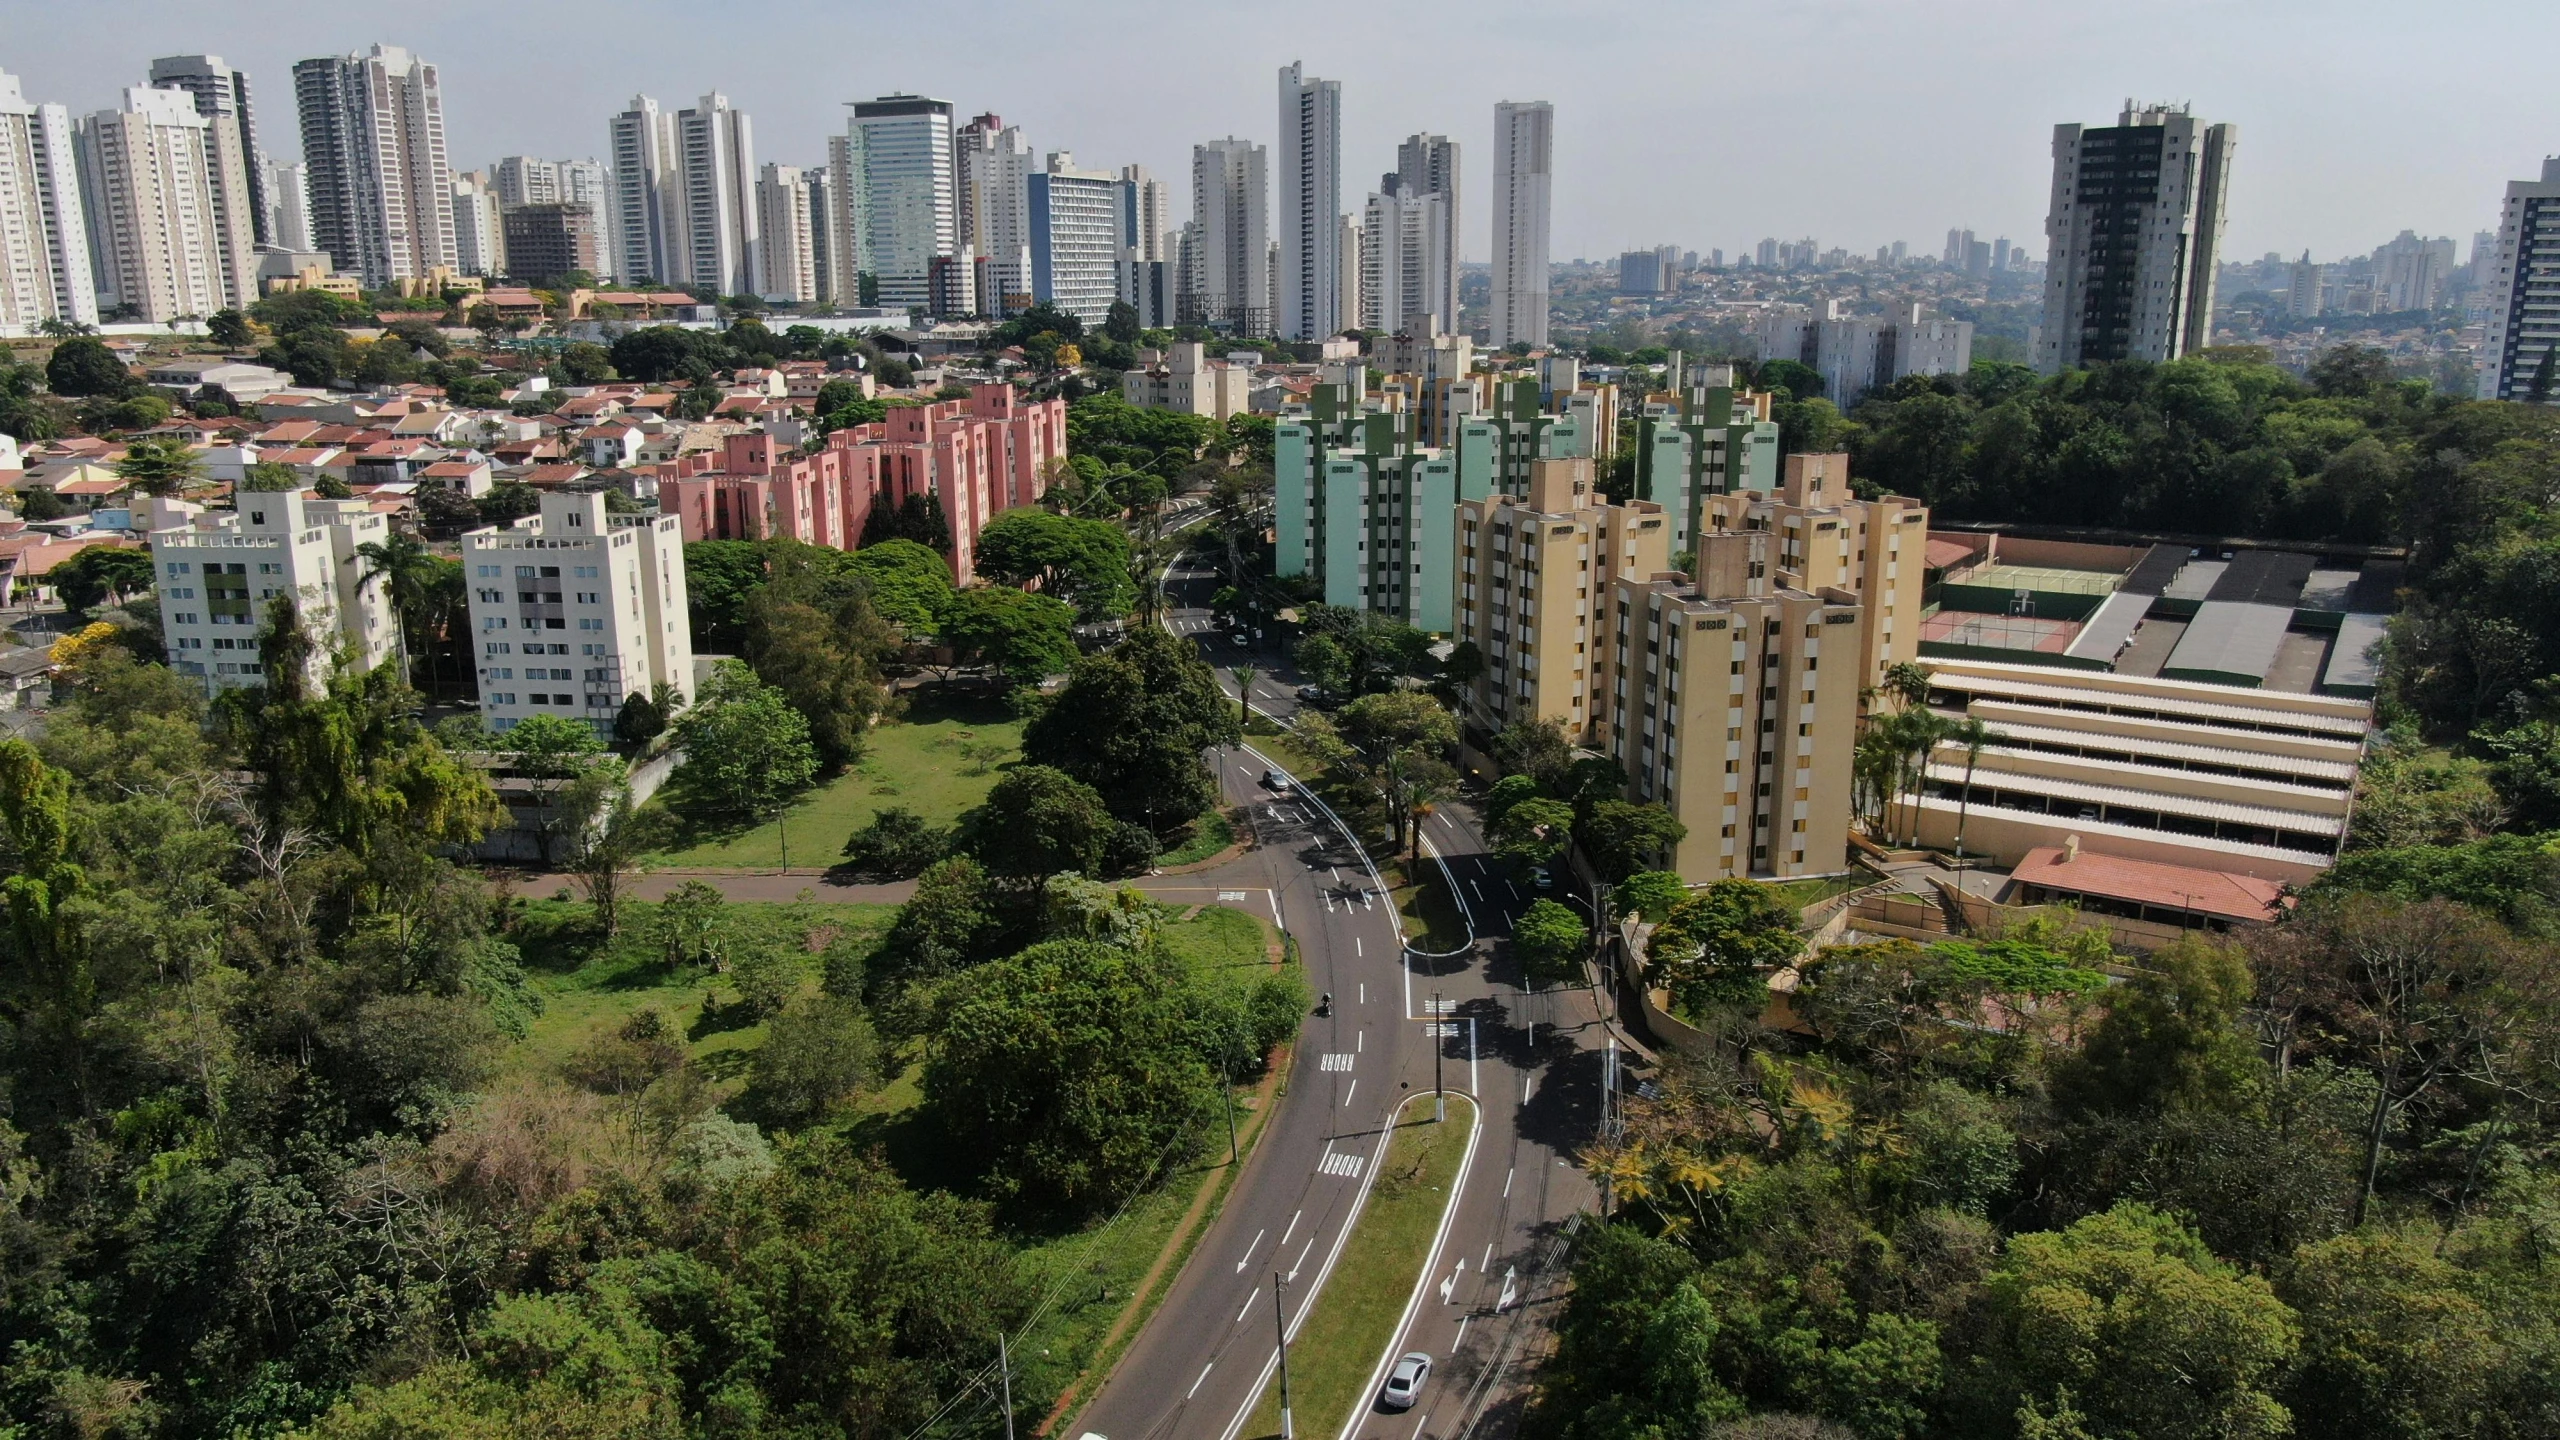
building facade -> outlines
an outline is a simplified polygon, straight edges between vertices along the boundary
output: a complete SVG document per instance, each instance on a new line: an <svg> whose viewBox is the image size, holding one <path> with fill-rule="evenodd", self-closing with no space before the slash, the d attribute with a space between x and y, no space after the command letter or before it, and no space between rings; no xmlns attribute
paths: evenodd
<svg viewBox="0 0 2560 1440"><path fill-rule="evenodd" d="M451 204L451 182L438 68L397 47L377 45L362 54L304 60L294 67L314 243L330 254L338 269L358 274L369 288L389 289L398 280L423 278L437 267L458 268Z"/></svg>
<svg viewBox="0 0 2560 1440"><path fill-rule="evenodd" d="M854 103L844 153L844 196L838 203L851 209L847 224L860 227L859 268L875 277L877 304L894 309L927 306L933 258L957 254L957 236L952 107L947 101L903 94Z"/></svg>
<svg viewBox="0 0 2560 1440"><path fill-rule="evenodd" d="M673 128L683 230L684 283L726 294L756 294L762 282L760 227L751 121L717 92L703 96L694 107L677 113Z"/></svg>
<svg viewBox="0 0 2560 1440"><path fill-rule="evenodd" d="M1175 342L1157 367L1133 369L1122 373L1123 400L1137 408L1170 410L1221 420L1249 411L1250 368L1206 359L1204 346L1196 342Z"/></svg>
<svg viewBox="0 0 2560 1440"><path fill-rule="evenodd" d="M541 496L541 510L508 526L472 530L461 540L465 582L470 588L470 627L477 643L483 724L501 733L537 713L584 720L606 737L626 700L666 684L687 704L695 691L681 525L674 515L613 515L600 492L552 491Z"/></svg>
<svg viewBox="0 0 2560 1440"><path fill-rule="evenodd" d="M79 128L83 192L89 206L93 259L101 303L110 308L128 306L146 322L162 323L183 317L203 317L225 308L244 309L257 298L255 250L246 201L245 169L233 118L206 119L186 92L135 87L125 90L121 107L85 118Z"/></svg>
<svg viewBox="0 0 2560 1440"><path fill-rule="evenodd" d="M1227 325L1237 333L1257 336L1270 333L1272 325L1269 196L1266 149L1258 144L1231 138L1193 146L1193 221L1188 242L1192 252L1184 269L1177 309L1182 323Z"/></svg>
<svg viewBox="0 0 2560 1440"><path fill-rule="evenodd" d="M1295 61L1279 71L1277 178L1274 219L1280 254L1275 332L1281 339L1312 340L1335 334L1343 308L1337 282L1341 268L1340 83L1309 77Z"/></svg>
<svg viewBox="0 0 2560 1440"><path fill-rule="evenodd" d="M1549 241L1552 195L1552 105L1547 102L1505 102L1496 105L1491 252L1491 343L1496 350L1516 343L1543 348L1549 336Z"/></svg>
<svg viewBox="0 0 2560 1440"><path fill-rule="evenodd" d="M993 317L1017 314L1034 302L1030 178L1041 167L1021 127L1003 125L1000 116L983 113L960 131L955 141L958 244L974 255L986 278L976 306Z"/></svg>
<svg viewBox="0 0 2560 1440"><path fill-rule="evenodd" d="M1043 171L1028 177L1032 292L1036 300L1074 315L1089 328L1099 329L1118 294L1118 264L1126 242L1121 228L1124 200L1120 179L1110 172L1076 168L1071 152L1058 151L1049 153Z"/></svg>
<svg viewBox="0 0 2560 1440"><path fill-rule="evenodd" d="M776 302L809 303L819 299L816 238L811 228L814 209L808 170L768 162L757 181L758 227L762 245L758 292L764 299Z"/></svg>
<svg viewBox="0 0 2560 1440"><path fill-rule="evenodd" d="M548 279L583 272L592 276L601 266L602 247L594 208L586 203L550 202L507 207L503 213L504 239L507 268L510 274L527 280Z"/></svg>
<svg viewBox="0 0 2560 1440"><path fill-rule="evenodd" d="M1533 460L1527 496L1498 495L1459 502L1455 640L1475 645L1485 665L1470 689L1470 724L1490 734L1516 721L1553 720L1577 741L1588 741L1599 706L1601 668L1596 647L1613 634L1618 577L1648 579L1669 570L1668 525L1661 507L1642 501L1611 505L1598 494L1592 460Z"/></svg>
<svg viewBox="0 0 2560 1440"><path fill-rule="evenodd" d="M672 121L651 97L635 94L629 108L609 120L607 161L611 174L615 271L620 279L633 283L647 278L673 284L686 273L675 252L680 248L674 225L678 184Z"/></svg>
<svg viewBox="0 0 2560 1440"><path fill-rule="evenodd" d="M340 655L357 668L368 671L393 656L396 621L379 577L368 580L358 546L388 540L388 520L363 500L323 500L300 491L243 493L236 512L204 514L191 505L156 501L148 530L171 670L202 682L208 693L263 684L258 638L279 599L291 599L306 630L319 644L310 681L317 685Z"/></svg>
<svg viewBox="0 0 2560 1440"><path fill-rule="evenodd" d="M1820 593L1845 592L1860 601L1861 615L1852 662L1862 688L1880 687L1891 664L1917 660L1924 606L1928 510L1916 500L1897 496L1859 500L1850 487L1848 455L1799 453L1786 456L1784 479L1772 493L1742 489L1703 497L1705 529L1695 552L1703 557L1719 535L1756 532L1770 537L1765 561L1780 586Z"/></svg>
<svg viewBox="0 0 2560 1440"><path fill-rule="evenodd" d="M2044 313L2036 360L2043 373L2123 359L2169 361L2210 343L2214 284L2237 126L2199 122L2185 107L2127 103L2115 127L2055 126Z"/></svg>
<svg viewBox="0 0 2560 1440"><path fill-rule="evenodd" d="M466 172L453 179L453 208L459 273L492 278L506 274L505 222L501 206L486 176L478 172Z"/></svg>
<svg viewBox="0 0 2560 1440"><path fill-rule="evenodd" d="M2488 282L2488 319L2479 380L2479 398L2515 400L2559 398L2560 334L2560 156L2544 159L2540 180L2510 182L2506 192L2494 257Z"/></svg>
<svg viewBox="0 0 2560 1440"><path fill-rule="evenodd" d="M246 209L254 246L283 245L275 229L274 198L267 193L261 147L258 142L251 88L247 75L212 55L160 57L151 63L148 83L154 88L183 90L192 97L199 113L211 120L229 116L235 128L242 165L242 195L238 202Z"/></svg>
<svg viewBox="0 0 2560 1440"><path fill-rule="evenodd" d="M0 331L29 335L48 319L95 325L99 318L88 225L74 127L64 106L28 104L16 76L0 71Z"/></svg>

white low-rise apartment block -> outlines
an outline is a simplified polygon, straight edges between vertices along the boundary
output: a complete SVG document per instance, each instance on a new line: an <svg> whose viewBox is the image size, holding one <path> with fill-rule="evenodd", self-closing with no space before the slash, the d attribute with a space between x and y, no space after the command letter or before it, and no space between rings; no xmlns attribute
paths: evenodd
<svg viewBox="0 0 2560 1440"><path fill-rule="evenodd" d="M170 665L179 674L201 678L209 691L263 684L258 639L279 596L296 599L302 622L324 651L323 666L341 652L361 669L373 669L394 653L395 622L380 579L367 580L359 546L389 539L388 521L364 500L326 500L297 491L241 493L236 512L207 514L191 504L154 501L149 531ZM315 668L315 683L327 672Z"/></svg>
<svg viewBox="0 0 2560 1440"><path fill-rule="evenodd" d="M608 736L625 700L667 683L688 704L695 692L680 517L674 515L610 515L601 492L543 494L540 511L509 526L470 530L461 541L472 629L479 651L479 684L486 727L504 732L530 715L549 713L584 719Z"/></svg>

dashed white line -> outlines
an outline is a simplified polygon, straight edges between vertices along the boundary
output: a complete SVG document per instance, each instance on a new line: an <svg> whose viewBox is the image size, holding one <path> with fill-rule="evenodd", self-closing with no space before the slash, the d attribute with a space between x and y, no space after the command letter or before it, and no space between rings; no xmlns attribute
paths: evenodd
<svg viewBox="0 0 2560 1440"><path fill-rule="evenodd" d="M1355 1094L1358 1081L1356 1076L1347 1088L1342 1103L1346 1108L1350 1105L1352 1095Z"/></svg>
<svg viewBox="0 0 2560 1440"><path fill-rule="evenodd" d="M1463 1343L1463 1335L1471 1316L1462 1317L1462 1319L1449 1354L1454 1357Z"/></svg>
<svg viewBox="0 0 2560 1440"><path fill-rule="evenodd" d="M1285 1246L1286 1240L1293 1235L1295 1226L1303 1216L1303 1208L1294 1213L1289 1225L1277 1245Z"/></svg>
<svg viewBox="0 0 2560 1440"><path fill-rule="evenodd" d="M1418 1440L1429 1418L1428 1412L1417 1421L1417 1425L1408 1440Z"/></svg>
<svg viewBox="0 0 2560 1440"><path fill-rule="evenodd" d="M1241 1324L1260 1292L1258 1285L1256 1288L1249 1292L1245 1304L1240 1309L1234 1323Z"/></svg>
<svg viewBox="0 0 2560 1440"><path fill-rule="evenodd" d="M1511 1190L1513 1180L1516 1174L1516 1166L1506 1172L1505 1184L1502 1194L1503 1198L1507 1198Z"/></svg>
<svg viewBox="0 0 2560 1440"><path fill-rule="evenodd" d="M1355 957L1364 957L1365 951L1360 938L1355 935Z"/></svg>
<svg viewBox="0 0 2560 1440"><path fill-rule="evenodd" d="M1210 1370L1214 1368L1214 1362L1210 1363L1203 1370L1186 1396L1186 1400L1195 1397Z"/></svg>
<svg viewBox="0 0 2560 1440"><path fill-rule="evenodd" d="M1479 1274L1489 1273L1489 1263L1493 1244L1489 1241L1485 1248L1483 1257L1479 1264Z"/></svg>

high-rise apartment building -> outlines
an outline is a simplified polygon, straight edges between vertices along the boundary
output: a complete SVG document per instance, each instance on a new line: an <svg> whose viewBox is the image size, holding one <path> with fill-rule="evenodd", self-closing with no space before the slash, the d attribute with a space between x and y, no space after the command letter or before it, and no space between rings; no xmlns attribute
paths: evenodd
<svg viewBox="0 0 2560 1440"><path fill-rule="evenodd" d="M156 58L149 69L149 84L155 88L184 90L192 96L198 112L210 120L228 116L235 123L244 173L245 199L254 246L281 245L275 233L274 198L267 192L262 150L258 142L250 83L246 73L229 66L217 55L193 55ZM217 197L223 203L232 203L228 197Z"/></svg>
<svg viewBox="0 0 2560 1440"><path fill-rule="evenodd" d="M1461 152L1459 144L1446 136L1418 132L1399 143L1397 170L1401 191L1441 197L1440 230L1435 249L1447 258L1446 275L1433 277L1426 310L1439 316L1442 330L1455 331L1458 323L1458 286L1463 257L1463 217L1461 189Z"/></svg>
<svg viewBox="0 0 2560 1440"><path fill-rule="evenodd" d="M1024 133L1019 126L1004 126L999 116L983 113L961 129L955 139L955 175L958 244L972 253L984 268L986 282L977 303L990 315L1017 314L1033 302L1030 180L1040 166Z"/></svg>
<svg viewBox="0 0 2560 1440"><path fill-rule="evenodd" d="M1340 169L1340 83L1308 77L1295 61L1279 71L1278 139L1274 237L1281 248L1275 333L1285 340L1314 340L1334 334L1342 308L1338 291L1341 200Z"/></svg>
<svg viewBox="0 0 2560 1440"><path fill-rule="evenodd" d="M754 190L756 175L750 119L717 92L703 96L694 107L677 113L673 128L680 197L678 208L684 224L684 282L728 294L754 294L761 283L759 218Z"/></svg>
<svg viewBox="0 0 2560 1440"><path fill-rule="evenodd" d="M93 325L99 320L88 222L73 124L64 106L28 104L16 76L0 71L0 330L25 335L49 319Z"/></svg>
<svg viewBox="0 0 2560 1440"><path fill-rule="evenodd" d="M2453 276L2455 243L2449 236L2426 240L2407 229L2375 251L2373 261L2378 294L2375 310L2393 312L2433 309Z"/></svg>
<svg viewBox="0 0 2560 1440"><path fill-rule="evenodd" d="M1740 531L1711 538L1697 560L1699 577L1622 575L1613 580L1612 629L1596 643L1601 673L1595 730L1602 746L1627 774L1629 798L1663 804L1687 830L1668 866L1690 883L1745 876L1782 878L1836 872L1844 867L1860 684L1856 665L1821 665L1853 640L1863 610L1852 594L1838 590L1809 591L1766 579L1768 536Z"/></svg>
<svg viewBox="0 0 2560 1440"><path fill-rule="evenodd" d="M271 204L275 248L298 253L316 250L311 229L307 165L299 162L286 164L270 160L265 163L265 192Z"/></svg>
<svg viewBox="0 0 2560 1440"><path fill-rule="evenodd" d="M207 316L223 308L244 308L256 298L256 262L236 123L228 116L206 119L184 91L132 87L124 91L122 106L84 118L79 125L83 194L90 208L91 239L101 303L110 309L127 306L148 323Z"/></svg>
<svg viewBox="0 0 2560 1440"><path fill-rule="evenodd" d="M1162 181L1155 179L1145 166L1124 165L1119 173L1123 196L1123 240L1135 260L1153 262L1169 260L1165 242L1174 225L1169 206L1169 189Z"/></svg>
<svg viewBox="0 0 2560 1440"><path fill-rule="evenodd" d="M592 277L600 265L601 239L594 207L584 203L562 201L503 206L502 217L507 273L528 281L556 280L580 271Z"/></svg>
<svg viewBox="0 0 2560 1440"><path fill-rule="evenodd" d="M1117 295L1118 263L1123 247L1121 182L1113 172L1077 168L1069 151L1050 152L1043 170L1027 178L1034 298L1078 317L1088 327L1099 328Z"/></svg>
<svg viewBox="0 0 2560 1440"><path fill-rule="evenodd" d="M1596 491L1593 460L1572 458L1532 460L1526 495L1498 495L1458 503L1456 640L1474 645L1486 663L1469 691L1470 723L1490 733L1516 721L1556 721L1577 741L1587 741L1600 702L1598 645L1614 633L1618 577L1648 579L1669 570L1668 524L1660 506L1642 500L1612 505Z"/></svg>
<svg viewBox="0 0 2560 1440"><path fill-rule="evenodd" d="M489 167L487 174L491 191L501 205L546 204L563 200L559 163L531 156L517 155L502 158Z"/></svg>
<svg viewBox="0 0 2560 1440"><path fill-rule="evenodd" d="M875 277L878 304L893 309L927 306L933 258L957 254L952 106L946 101L902 93L854 103L844 151L845 184L839 212L860 229L860 267Z"/></svg>
<svg viewBox="0 0 2560 1440"><path fill-rule="evenodd" d="M611 515L601 492L545 492L539 512L506 526L471 530L461 540L472 632L478 636L481 710L488 729L503 732L534 713L583 719L607 736L626 699L665 683L688 703L695 692L680 518L673 514Z"/></svg>
<svg viewBox="0 0 2560 1440"><path fill-rule="evenodd" d="M809 191L809 226L812 270L815 287L814 299L821 304L835 303L834 246L835 197L832 167L820 166L803 171Z"/></svg>
<svg viewBox="0 0 2560 1440"><path fill-rule="evenodd" d="M1269 194L1264 146L1231 137L1193 146L1193 245L1177 307L1182 323L1223 323L1243 335L1261 336L1271 332Z"/></svg>
<svg viewBox="0 0 2560 1440"><path fill-rule="evenodd" d="M436 267L457 267L458 258L451 207L451 185L438 68L397 47L377 45L362 54L304 60L294 67L314 240L342 270L357 273L368 287L389 288L396 279L422 279Z"/></svg>
<svg viewBox="0 0 2560 1440"><path fill-rule="evenodd" d="M2290 267L2286 310L2289 318L2301 319L2317 317L2323 310L2322 294L2326 267L2312 262L2307 248L2301 258Z"/></svg>
<svg viewBox="0 0 2560 1440"><path fill-rule="evenodd" d="M808 170L769 162L764 165L757 185L758 223L762 241L761 276L757 292L768 301L805 303L818 299L817 249L812 228L813 204Z"/></svg>
<svg viewBox="0 0 2560 1440"><path fill-rule="evenodd" d="M389 539L389 520L363 499L325 500L297 491L243 493L235 511L207 514L180 502L156 501L148 529L170 666L178 674L200 679L208 693L264 684L258 639L279 600L291 600L306 632L319 643L311 680L317 683L340 652L360 669L373 669L393 654L396 622L381 577L368 574L357 549Z"/></svg>
<svg viewBox="0 0 2560 1440"><path fill-rule="evenodd" d="M2168 361L2210 343L2214 283L2237 127L2199 122L2184 106L2138 105L2129 99L2115 127L2055 126L2044 311L2036 364L2046 373L2122 359Z"/></svg>
<svg viewBox="0 0 2560 1440"><path fill-rule="evenodd" d="M615 274L627 283L651 280L671 284L683 280L688 272L682 258L677 153L670 116L663 114L654 98L635 94L629 108L610 119L607 161L611 168L613 222L610 228L616 244Z"/></svg>
<svg viewBox="0 0 2560 1440"><path fill-rule="evenodd" d="M505 243L506 230L500 202L487 175L473 170L456 176L453 182L453 209L459 274L496 278L509 273Z"/></svg>
<svg viewBox="0 0 2560 1440"><path fill-rule="evenodd" d="M1359 326L1421 337L1448 331L1456 322L1455 310L1444 310L1454 292L1457 258L1445 248L1449 240L1448 195L1410 189L1401 172L1382 176L1381 190L1368 198L1360 231Z"/></svg>
<svg viewBox="0 0 2560 1440"><path fill-rule="evenodd" d="M1637 416L1634 495L1665 507L1673 554L1694 551L1697 537L1712 528L1707 511L1712 498L1736 491L1768 493L1778 484L1780 428L1770 417L1772 397L1734 389L1730 365L1705 365L1692 368L1670 394L1644 398Z"/></svg>
<svg viewBox="0 0 2560 1440"><path fill-rule="evenodd" d="M1799 453L1786 456L1784 478L1774 491L1737 490L1705 497L1702 507L1705 526L1694 549L1703 564L1719 535L1760 532L1771 537L1765 563L1779 585L1819 593L1847 592L1863 606L1857 631L1841 640L1855 640L1856 685L1870 690L1881 685L1889 665L1917 659L1924 600L1928 512L1917 500L1896 496L1859 500L1850 488L1848 455Z"/></svg>
<svg viewBox="0 0 2560 1440"><path fill-rule="evenodd" d="M2491 272L2486 282L2488 321L2478 381L2480 399L2550 401L2560 394L2560 272L2560 157L2545 157L2538 181L2513 181L2507 186Z"/></svg>
<svg viewBox="0 0 2560 1440"><path fill-rule="evenodd" d="M1498 349L1518 342L1541 348L1549 341L1549 239L1552 196L1552 105L1547 102L1505 102L1496 105L1491 252L1491 344Z"/></svg>

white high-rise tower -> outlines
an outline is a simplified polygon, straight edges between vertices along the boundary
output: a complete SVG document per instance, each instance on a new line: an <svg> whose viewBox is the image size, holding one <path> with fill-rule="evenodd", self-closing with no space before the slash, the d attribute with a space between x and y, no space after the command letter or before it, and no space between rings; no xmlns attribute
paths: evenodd
<svg viewBox="0 0 2560 1440"><path fill-rule="evenodd" d="M1242 335L1268 335L1273 324L1268 297L1273 285L1271 276L1266 153L1262 146L1231 137L1194 146L1193 168L1194 212L1188 262L1180 282L1178 319L1184 323L1227 323Z"/></svg>
<svg viewBox="0 0 2560 1440"><path fill-rule="evenodd" d="M1301 64L1295 62L1279 71L1277 239L1281 254L1277 283L1279 314L1274 317L1276 332L1283 339L1314 340L1333 334L1343 309L1336 288L1341 267L1340 82L1305 77Z"/></svg>
<svg viewBox="0 0 2560 1440"><path fill-rule="evenodd" d="M1549 316L1549 237L1552 194L1552 105L1547 102L1505 102L1496 104L1491 253L1491 344L1497 348L1520 342L1536 348L1547 344Z"/></svg>
<svg viewBox="0 0 2560 1440"><path fill-rule="evenodd" d="M754 294L761 286L759 217L754 192L756 175L750 118L731 107L723 94L704 95L694 108L677 113L674 127L686 245L686 283L728 294Z"/></svg>
<svg viewBox="0 0 2560 1440"><path fill-rule="evenodd" d="M305 156L313 238L341 269L357 272L371 288L387 288L399 278L423 278L436 266L459 268L438 68L399 47L375 45L367 53L298 61L294 73Z"/></svg>
<svg viewBox="0 0 2560 1440"><path fill-rule="evenodd" d="M1462 207L1460 189L1460 146L1446 136L1417 133L1399 144L1397 173L1402 193L1437 196L1440 200L1437 233L1428 247L1442 259L1441 267L1428 277L1419 308L1437 316L1440 330L1453 333L1457 328L1459 279L1462 260Z"/></svg>
<svg viewBox="0 0 2560 1440"><path fill-rule="evenodd" d="M614 266L618 278L628 283L646 279L672 284L684 277L679 233L671 223L677 187L672 117L663 114L654 98L635 94L628 109L609 120L608 162L612 177L613 233L619 247Z"/></svg>
<svg viewBox="0 0 2560 1440"><path fill-rule="evenodd" d="M17 77L0 71L0 331L26 334L52 318L93 325L99 321L81 184L71 123L63 105L31 105L24 100Z"/></svg>

